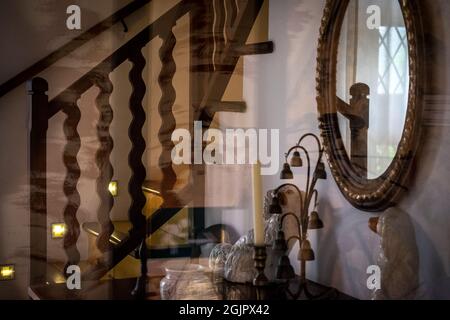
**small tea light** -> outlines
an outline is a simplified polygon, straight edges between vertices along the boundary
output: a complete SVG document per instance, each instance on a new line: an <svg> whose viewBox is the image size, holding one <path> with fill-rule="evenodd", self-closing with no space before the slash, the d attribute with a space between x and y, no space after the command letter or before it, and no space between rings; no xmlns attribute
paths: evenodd
<svg viewBox="0 0 450 320"><path fill-rule="evenodd" d="M66 225L63 223L55 223L51 225L51 230L52 238L55 239L63 238L65 234L66 230Z"/></svg>
<svg viewBox="0 0 450 320"><path fill-rule="evenodd" d="M13 265L1 265L0 268L0 280L14 280L15 274L15 266Z"/></svg>
<svg viewBox="0 0 450 320"><path fill-rule="evenodd" d="M115 197L118 195L118 182L116 181L111 181L108 186L108 189L112 196Z"/></svg>

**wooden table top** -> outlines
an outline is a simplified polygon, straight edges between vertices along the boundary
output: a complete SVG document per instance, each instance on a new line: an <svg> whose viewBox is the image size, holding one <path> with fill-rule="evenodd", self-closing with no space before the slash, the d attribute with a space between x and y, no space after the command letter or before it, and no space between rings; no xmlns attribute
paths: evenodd
<svg viewBox="0 0 450 320"><path fill-rule="evenodd" d="M136 278L129 278L127 279L110 279L95 281L82 281L82 289L78 290L69 290L64 282L56 283L49 283L38 286L30 287L28 292L31 299L42 300L135 300L131 293L136 283ZM160 281L165 275L165 265L182 264L194 263L202 265L207 269L208 263L208 258L192 259L186 258L176 259L161 259L149 260L149 271L147 285L147 294L146 299L151 300L160 300ZM257 298L256 288L249 284L237 284L221 280L217 281L217 276L213 282L218 293L218 299L227 300L233 299L254 300ZM314 282L308 280L308 288L311 293L315 295L328 291L331 293L324 298L328 299L348 300L353 298L340 292ZM265 295L268 300L283 300L290 297L286 293L286 285L274 284L266 290L269 293ZM290 281L289 287L292 292L296 292L299 285L299 278ZM211 280L213 273L207 272ZM305 299L304 294L298 299Z"/></svg>
<svg viewBox="0 0 450 320"><path fill-rule="evenodd" d="M130 294L135 285L137 279L112 279L114 280L91 281L83 282L81 290L68 290L64 283L38 286L29 288L29 295L31 299L40 300L132 300L136 299ZM226 300L235 300L237 296L242 300L256 300L256 288L250 285L226 283L224 292L228 293L232 291L232 299L228 299L225 295L219 296L219 299ZM159 284L163 276L148 277L147 300L160 300ZM308 280L308 286L311 293L316 295L332 289ZM336 290L331 290L328 295L323 299L340 300L350 300L355 299ZM266 291L270 291L272 295L267 298L269 300L280 300L291 299L283 295L285 289L279 289L278 292L270 288ZM291 290L295 292L299 282L297 279L291 282ZM304 295L298 299L300 300L307 299Z"/></svg>

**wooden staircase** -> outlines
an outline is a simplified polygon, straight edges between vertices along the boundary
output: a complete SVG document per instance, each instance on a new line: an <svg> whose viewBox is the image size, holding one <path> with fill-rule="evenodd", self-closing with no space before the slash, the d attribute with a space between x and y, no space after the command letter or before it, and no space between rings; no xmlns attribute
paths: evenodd
<svg viewBox="0 0 450 320"><path fill-rule="evenodd" d="M111 270L129 256L140 259L141 274L136 289L137 296L142 296L147 274L147 260L169 256L177 250L177 255L198 256L195 251L202 242L212 240L204 238L204 210L205 186L203 165L192 165L189 182L182 190L173 191L177 177L172 165L171 152L174 145L170 138L177 125L173 112L176 90L172 84L176 69L173 52L177 42L173 29L179 19L188 15L190 23L190 85L189 122L202 120L204 130L208 129L216 112L246 112L245 102L221 100L240 57L244 55L270 53L274 50L271 42L245 44L264 0L223 1L221 8L213 7L210 0L182 0L176 5L97 65L49 102L47 96L48 82L41 78L31 79L28 86L31 108L30 155L30 249L31 253L30 280L30 290L35 295L43 294L42 288L47 281L48 270L47 253L47 158L47 135L48 121L61 112L67 117L63 124L66 142L63 155L66 173L63 189L67 201L63 216L68 229L64 239L64 247L67 257L66 266L80 263L80 254L77 247L77 242L82 229L96 237L96 249L99 257L83 271L83 282L90 283L101 280ZM108 191L108 185L112 178L114 169L110 161L110 155L114 151L110 128L114 118L109 100L113 90L109 75L126 60L133 64L128 77L133 90L128 105L133 119L129 125L129 137L132 147L127 159L132 173L128 186L128 191L132 200L128 213L128 222L113 222L110 218L110 212L114 205L114 199ZM146 199L145 188L146 169L141 160L147 142L141 131L147 116L142 104L147 87L142 75L147 59L140 50L157 36L163 41L158 53L162 67L158 79L162 94L157 110L162 121L158 136L162 149L159 159L159 165L162 175L158 190L161 202L158 208L149 214L145 214ZM81 112L76 100L91 87L96 87L100 90L95 102L100 115L97 124L97 133L100 146L96 153L96 164L100 173L97 180L97 193L102 201L97 213L98 221L80 226L76 216L83 195L78 192L77 185L81 173L77 158L81 145L78 129ZM165 224L178 215L186 214L187 210L193 218L194 229L190 233L186 243L173 248L152 248L151 240Z"/></svg>

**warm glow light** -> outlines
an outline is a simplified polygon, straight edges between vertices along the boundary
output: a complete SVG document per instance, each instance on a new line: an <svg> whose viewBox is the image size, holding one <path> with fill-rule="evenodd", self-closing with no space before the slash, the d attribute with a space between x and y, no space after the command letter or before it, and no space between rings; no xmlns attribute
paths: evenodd
<svg viewBox="0 0 450 320"><path fill-rule="evenodd" d="M116 181L111 181L109 184L108 189L112 196L117 196L118 192L118 182Z"/></svg>
<svg viewBox="0 0 450 320"><path fill-rule="evenodd" d="M142 187L143 191L145 191L153 194L160 195L161 195L161 192L157 191L158 190L152 189L144 186Z"/></svg>
<svg viewBox="0 0 450 320"><path fill-rule="evenodd" d="M14 269L14 265L2 265L4 266L0 266L0 280L13 280L15 271Z"/></svg>
<svg viewBox="0 0 450 320"><path fill-rule="evenodd" d="M63 238L65 234L66 230L66 225L63 223L56 223L51 225L52 238L56 239L59 238Z"/></svg>

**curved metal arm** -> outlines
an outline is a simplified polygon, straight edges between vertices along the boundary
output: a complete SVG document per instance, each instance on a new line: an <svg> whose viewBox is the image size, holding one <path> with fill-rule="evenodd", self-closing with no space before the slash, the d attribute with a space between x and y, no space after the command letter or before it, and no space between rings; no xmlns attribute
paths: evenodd
<svg viewBox="0 0 450 320"><path fill-rule="evenodd" d="M309 137L312 137L316 141L318 150L318 157L316 167L317 169L317 166L320 162L322 158L323 154L323 148L318 137L315 134L309 133L308 134L304 134L299 140L297 144L297 146L300 146L303 140Z"/></svg>
<svg viewBox="0 0 450 320"><path fill-rule="evenodd" d="M311 200L314 195L315 197L314 202L315 206L317 203L318 191L314 188L317 181L316 173L313 176L311 180L311 161L308 150L303 146L301 145L304 139L311 137L316 141L318 150L318 156L316 165L314 169L314 173L315 173L319 164L322 160L324 150L322 146L318 137L315 134L309 133L303 135L295 146L291 147L285 155L285 161L287 162L289 155L295 150L301 149L305 153L307 161L307 179L306 184L305 197L303 197L301 191L295 185L291 184L284 184L279 187L275 190L275 193L278 193L280 189L286 186L292 186L296 189L300 196L300 204L301 202L300 211L300 222L297 217L298 224L300 224L299 233L300 237L306 237L307 228L309 217L309 209Z"/></svg>
<svg viewBox="0 0 450 320"><path fill-rule="evenodd" d="M300 145L296 145L292 147L287 151L289 152L285 153L285 159L287 163L287 159L291 152L295 150L300 149L301 147Z"/></svg>
<svg viewBox="0 0 450 320"><path fill-rule="evenodd" d="M307 159L307 172L306 191L305 189L306 195L309 193L310 181L311 167L310 162L310 158L309 153L305 147L298 145L297 145L293 147L289 149L289 150L285 155L285 160L287 163L287 158L292 151L297 149L301 149L305 154ZM306 201L303 205L303 209L306 205ZM306 198L303 200L306 200L307 196Z"/></svg>
<svg viewBox="0 0 450 320"><path fill-rule="evenodd" d="M308 208L307 202L309 191L310 193L310 188L311 184L310 180L311 174L311 166L309 152L302 146L299 147L304 151L307 159L307 172L306 191L306 195L304 200L303 209ZM302 214L303 216L303 211Z"/></svg>
<svg viewBox="0 0 450 320"><path fill-rule="evenodd" d="M304 208L308 208L308 203L307 199L310 192L310 185L312 185L311 180L310 182L311 172L311 163L309 153L306 148L300 145L303 139L311 135L317 139L316 141L319 143L319 157L318 161L316 165L316 168L321 159L321 147L320 142L316 136L312 134L306 134L300 139L298 144L290 148L286 154L285 152L285 161L287 164L288 157L291 153L292 151L300 149L305 153L307 161L307 172L306 189L305 191L306 195L305 199L301 200L304 201L304 202L302 206ZM303 214L303 209L302 211L302 216Z"/></svg>
<svg viewBox="0 0 450 320"><path fill-rule="evenodd" d="M300 243L301 245L302 239L298 236L294 235L290 237L289 237L286 242L287 246L288 245L290 240L295 239L297 239Z"/></svg>
<svg viewBox="0 0 450 320"><path fill-rule="evenodd" d="M312 190L311 195L311 199L314 194L314 208L316 207L318 203L317 200L318 196L318 192L317 189L313 189L315 190Z"/></svg>
<svg viewBox="0 0 450 320"><path fill-rule="evenodd" d="M318 150L318 156L316 166L314 170L314 173L322 159L324 150L317 135L310 133L307 134L304 134L299 140L297 144L298 146L302 143L305 138L311 137L316 141ZM305 198L305 203L304 207L308 209L305 210L309 210L309 207L311 199L314 193L315 193L316 197L315 199L315 203L317 203L317 190L315 190L315 185L317 181L317 179L315 175L314 175L310 185L311 189L308 189ZM306 220L302 222L305 224L307 223ZM309 177L308 180L309 182Z"/></svg>
<svg viewBox="0 0 450 320"><path fill-rule="evenodd" d="M301 142L308 137L313 137L317 143L318 148L319 152L323 149L322 148L319 138L315 134L311 133L306 133L308 134L304 134L299 140L297 144L298 146L301 145Z"/></svg>

